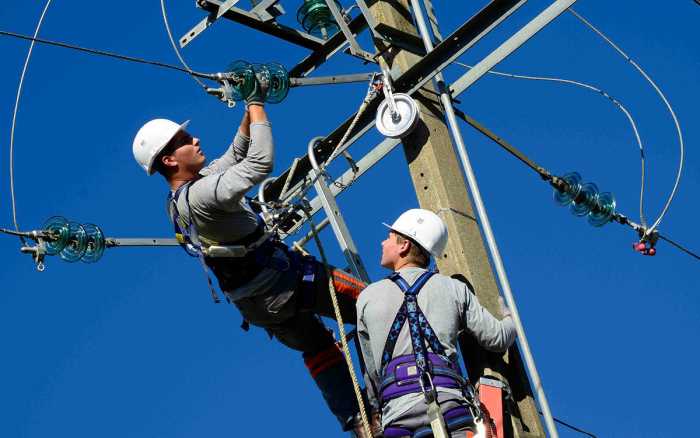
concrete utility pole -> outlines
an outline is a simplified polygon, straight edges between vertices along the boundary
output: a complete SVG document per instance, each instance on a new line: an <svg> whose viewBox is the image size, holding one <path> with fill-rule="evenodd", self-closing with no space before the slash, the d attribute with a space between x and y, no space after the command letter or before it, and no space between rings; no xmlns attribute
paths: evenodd
<svg viewBox="0 0 700 438"><path fill-rule="evenodd" d="M450 238L445 254L436 262L440 270L445 275L461 274L472 285L481 303L497 316L500 312L498 301L499 291L473 210L458 159L454 151L440 103L431 85L413 95L419 105L422 122L413 134L403 140L404 150L420 207L438 212L447 224ZM511 414L511 425L506 424L506 436L519 437L545 437L528 378L517 347L512 347L503 357L488 353L478 347L473 340L465 339L460 344L466 360L470 380L475 383L483 376L492 376L508 382L514 403L508 407ZM393 29L393 38L397 39L397 34L404 33L407 39L415 41L418 34L410 18L409 0L378 0L369 8L376 22ZM382 67L397 73L405 71L419 60L420 56L394 46L388 47L386 43L378 39L374 41L382 57L380 61Z"/></svg>

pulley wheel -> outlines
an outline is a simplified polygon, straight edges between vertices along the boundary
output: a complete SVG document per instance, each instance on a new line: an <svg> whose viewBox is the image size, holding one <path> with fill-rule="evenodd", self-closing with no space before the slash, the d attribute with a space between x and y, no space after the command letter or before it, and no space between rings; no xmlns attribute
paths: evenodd
<svg viewBox="0 0 700 438"><path fill-rule="evenodd" d="M417 125L419 118L419 113L417 104L409 95L402 93L397 93L393 95L397 110L398 117L392 117L391 109L389 103L386 98L380 105L377 110L376 121L377 128L384 136L392 138L401 138L410 134Z"/></svg>

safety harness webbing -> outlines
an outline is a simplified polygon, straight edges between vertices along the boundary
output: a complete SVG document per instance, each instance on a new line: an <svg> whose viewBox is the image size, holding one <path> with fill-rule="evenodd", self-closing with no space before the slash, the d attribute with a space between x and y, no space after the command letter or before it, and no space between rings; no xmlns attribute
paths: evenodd
<svg viewBox="0 0 700 438"><path fill-rule="evenodd" d="M427 352L426 341L434 353L446 356L444 348L419 306L417 301L417 297L421 289L435 272L426 270L410 287L397 271L387 277L398 286L404 294L404 300L392 324L384 349L382 356L381 369L383 370L392 359L395 346L404 323L408 320L409 328L418 374L422 375L430 370L431 363L427 358Z"/></svg>
<svg viewBox="0 0 700 438"><path fill-rule="evenodd" d="M168 212L172 220L177 241L178 241L188 255L198 258L204 270L212 299L217 304L221 302L212 282L209 268L205 262L201 244L199 240L196 228L192 220L190 211L190 221L184 228L180 226L180 214L177 205L178 200L183 191L185 191L185 198L188 209L190 208L189 197L189 186L192 182L188 182L179 187L175 192L168 192Z"/></svg>

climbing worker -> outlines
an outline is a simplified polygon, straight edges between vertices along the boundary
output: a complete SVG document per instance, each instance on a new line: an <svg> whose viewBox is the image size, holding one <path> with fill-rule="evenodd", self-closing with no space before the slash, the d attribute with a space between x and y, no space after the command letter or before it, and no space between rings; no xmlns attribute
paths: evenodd
<svg viewBox="0 0 700 438"><path fill-rule="evenodd" d="M238 308L246 323L261 327L287 347L302 352L304 361L332 413L336 416L344 430L361 429L358 404L348 369L332 331L325 326L319 315L333 317L327 275L324 267L311 256L303 256L293 251L269 233L259 215L255 213L245 195L247 191L264 180L272 172L274 148L271 127L263 106L265 92L259 80L246 101L246 109L239 128L228 150L218 159L208 164L199 140L187 132L188 121L180 124L164 119L151 120L140 128L133 142L133 152L136 160L149 176L158 171L169 184L168 210L179 241L191 255L199 257L209 278L209 270L214 273L226 299ZM366 284L342 271L331 269L332 278L337 292L342 316L348 321L355 321L355 300ZM210 291L217 302L217 295L209 279Z"/></svg>
<svg viewBox="0 0 700 438"><path fill-rule="evenodd" d="M473 335L481 346L494 352L504 352L515 340L515 326L504 305L504 319L500 321L480 305L476 296L469 291L466 284L428 269L431 256L441 257L447 242L447 228L438 215L425 209L412 209L401 214L389 228L388 237L382 243L381 265L393 272L389 277L369 285L362 292L357 302L358 325L357 330L366 368L367 387L373 389L375 398L379 400L385 437L465 437L465 430L474 430L479 423L480 409L474 398L472 388L459 370L456 347L458 334L464 330Z"/></svg>

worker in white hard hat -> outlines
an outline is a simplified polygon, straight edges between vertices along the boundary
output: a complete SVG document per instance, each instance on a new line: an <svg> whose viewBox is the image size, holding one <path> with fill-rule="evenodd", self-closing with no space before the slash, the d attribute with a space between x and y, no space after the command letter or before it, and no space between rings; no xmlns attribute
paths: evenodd
<svg viewBox="0 0 700 438"><path fill-rule="evenodd" d="M388 278L366 286L357 301L358 335L366 367L366 380L380 406L385 437L433 436L437 427L454 437L465 437L465 430L474 430L481 424L481 411L468 382L463 376L457 361L457 335L465 330L476 338L479 344L490 351L503 352L514 342L516 335L514 324L504 306L504 318L500 321L484 308L465 283L440 274L429 268L431 257L443 258L447 240L447 228L439 216L429 210L412 209L401 214L389 228L388 236L382 243L381 265L393 272Z"/></svg>
<svg viewBox="0 0 700 438"><path fill-rule="evenodd" d="M325 269L310 256L303 256L291 251L267 231L261 218L253 209L244 195L254 186L262 182L272 172L274 147L271 127L263 106L265 92L258 81L246 103L246 111L232 144L222 156L208 164L199 140L187 132L188 122L178 123L164 119L151 120L138 131L133 143L133 152L137 162L149 175L159 172L169 185L169 210L178 240L189 253L200 258L208 270L214 273L227 300L238 307L246 323L262 327L286 346L302 352L305 363L332 412L339 420L343 429L348 430L356 426L359 410L348 370L332 332L324 324L319 315L334 317ZM332 268L333 282L337 291L343 318L349 321L355 321L355 300L366 284L346 273ZM283 375L260 376L273 381L284 381ZM209 280L212 295L217 301L217 294Z"/></svg>

